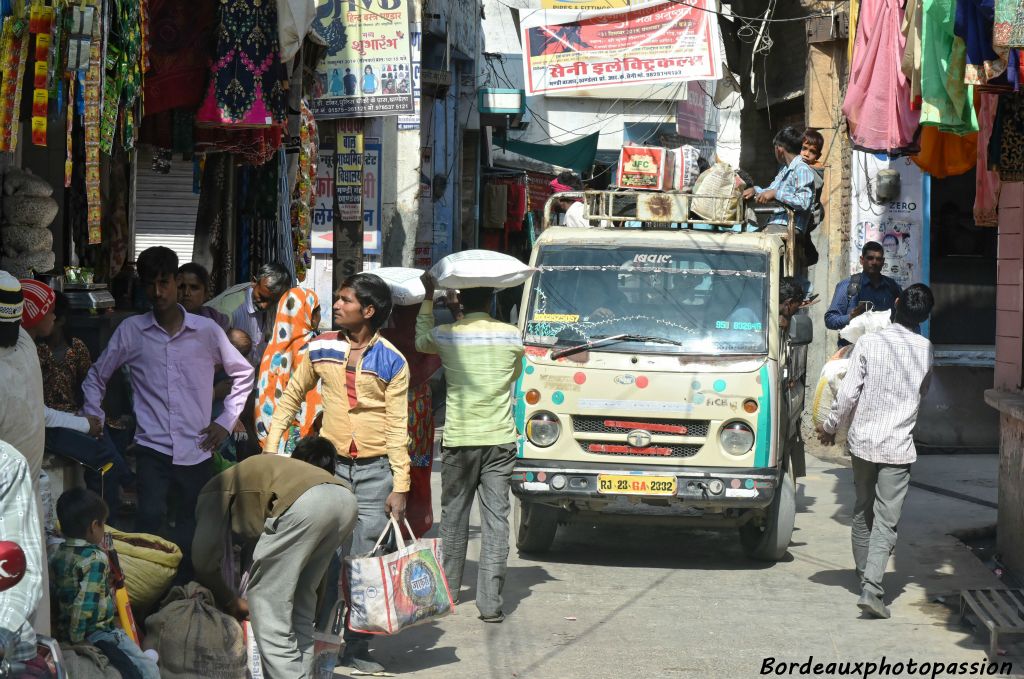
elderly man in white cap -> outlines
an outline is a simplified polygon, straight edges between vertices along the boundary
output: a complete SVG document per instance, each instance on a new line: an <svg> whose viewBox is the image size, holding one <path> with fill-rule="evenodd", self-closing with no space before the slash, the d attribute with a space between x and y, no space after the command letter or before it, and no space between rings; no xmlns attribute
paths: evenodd
<svg viewBox="0 0 1024 679"><path fill-rule="evenodd" d="M36 346L22 326L24 302L21 283L6 271L0 271L0 383L3 387L0 391L0 440L6 441L26 459L38 503L39 499L38 481L42 466L45 438L45 411L41 373ZM48 579L44 568L42 575L42 600L37 608L33 623L37 633L49 634L49 612ZM44 531L41 523L38 530Z"/></svg>

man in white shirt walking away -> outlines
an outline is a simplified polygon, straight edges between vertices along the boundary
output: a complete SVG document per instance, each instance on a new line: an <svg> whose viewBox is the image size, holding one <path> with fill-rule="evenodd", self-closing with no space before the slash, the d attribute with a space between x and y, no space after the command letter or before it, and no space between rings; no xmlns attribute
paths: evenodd
<svg viewBox="0 0 1024 679"><path fill-rule="evenodd" d="M905 289L895 303L893 324L882 331L864 336L856 344L851 356L849 370L841 385L828 417L819 430L819 440L826 445L834 445L836 431L849 424L848 442L854 474L856 497L852 521L852 548L863 591L857 605L872 617L889 618L890 612L884 601L883 577L887 563L896 543L898 523L910 480L910 467L917 457L912 435L922 398L928 390L933 358L932 343L914 330L929 317L934 304L932 291L924 284L915 284Z"/></svg>

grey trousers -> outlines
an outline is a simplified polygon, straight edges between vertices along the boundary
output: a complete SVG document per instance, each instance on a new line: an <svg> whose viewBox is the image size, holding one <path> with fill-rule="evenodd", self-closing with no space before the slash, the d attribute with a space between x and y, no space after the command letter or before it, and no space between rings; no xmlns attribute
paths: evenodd
<svg viewBox="0 0 1024 679"><path fill-rule="evenodd" d="M476 604L481 615L490 617L501 612L503 602L501 594L505 580L509 547L510 479L516 460L515 443L495 446L444 448L442 466L442 508L440 532L442 543L443 566L452 596L458 600L465 564L470 513L474 498L479 490L481 525L481 548L478 570Z"/></svg>
<svg viewBox="0 0 1024 679"><path fill-rule="evenodd" d="M910 465L897 465L874 463L851 454L856 493L851 532L853 554L857 569L861 576L863 589L882 598L884 594L882 581L889 558L895 547L897 536L897 527L910 481Z"/></svg>
<svg viewBox="0 0 1024 679"><path fill-rule="evenodd" d="M388 517L385 512L385 503L393 488L393 475L388 457L384 456L359 462L339 459L336 468L336 476L349 482L353 489L358 506L358 515L350 539L339 547L329 566L325 600L318 619L320 629L328 630L332 623L330 619L334 606L342 597L340 587L341 565L346 555L366 555L373 547L388 522ZM344 635L346 640L373 637L367 634L354 633L346 629Z"/></svg>
<svg viewBox="0 0 1024 679"><path fill-rule="evenodd" d="M310 488L281 516L266 520L262 535L255 546L248 594L253 630L268 679L304 679L312 676L314 623L317 603L317 589L337 548L352 530L356 520L356 498L347 488L324 483Z"/></svg>

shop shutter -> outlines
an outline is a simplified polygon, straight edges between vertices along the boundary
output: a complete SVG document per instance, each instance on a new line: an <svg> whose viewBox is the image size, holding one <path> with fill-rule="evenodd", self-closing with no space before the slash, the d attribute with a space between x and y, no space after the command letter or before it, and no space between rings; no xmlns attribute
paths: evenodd
<svg viewBox="0 0 1024 679"><path fill-rule="evenodd" d="M176 156L171 162L169 174L152 172L152 151L139 149L136 182L134 255L136 259L139 253L149 247L160 245L176 251L180 264L192 261L194 235L200 195L193 193L193 163Z"/></svg>

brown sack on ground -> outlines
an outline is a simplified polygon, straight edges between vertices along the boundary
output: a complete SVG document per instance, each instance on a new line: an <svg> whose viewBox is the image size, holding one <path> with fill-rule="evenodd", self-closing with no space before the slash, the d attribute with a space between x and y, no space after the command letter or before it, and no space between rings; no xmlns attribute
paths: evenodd
<svg viewBox="0 0 1024 679"><path fill-rule="evenodd" d="M161 679L245 679L245 650L241 626L234 618L219 611L209 590L194 582L172 588L161 604L160 610L146 619L147 633L143 647L158 651Z"/></svg>

